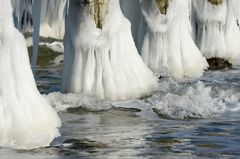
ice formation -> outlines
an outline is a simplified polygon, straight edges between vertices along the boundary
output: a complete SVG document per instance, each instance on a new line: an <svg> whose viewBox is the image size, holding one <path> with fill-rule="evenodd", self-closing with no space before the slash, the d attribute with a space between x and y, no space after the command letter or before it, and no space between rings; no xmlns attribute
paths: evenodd
<svg viewBox="0 0 240 159"><path fill-rule="evenodd" d="M39 0L11 0L13 7L13 14L15 26L22 32L33 32L33 38L32 65L33 71L35 71L37 60L38 50L39 46L40 36L46 37L50 37L56 39L63 39L65 22L66 6L67 0L47 0L43 1Z"/></svg>
<svg viewBox="0 0 240 159"><path fill-rule="evenodd" d="M15 25L17 29L23 32L27 32L32 30L33 20L32 14L33 0L11 0L13 7L13 16Z"/></svg>
<svg viewBox="0 0 240 159"><path fill-rule="evenodd" d="M219 1L219 4L212 4L212 2L208 0L192 0L193 6L193 23L195 35L195 39L198 46L202 52L204 56L208 58L212 58L217 57L225 59L234 64L239 63L240 53L240 47L239 43L240 35L240 31L238 21L240 15L239 12L240 2L237 0L225 0Z"/></svg>
<svg viewBox="0 0 240 159"><path fill-rule="evenodd" d="M8 147L24 149L30 149L49 145L52 140L59 135L58 127L60 126L60 121L57 114L54 110L40 94L36 87L33 75L30 68L29 59L25 40L22 34L16 29L14 27L12 16L12 10L11 1L7 0L0 0L0 4L1 8L0 13L0 147Z"/></svg>
<svg viewBox="0 0 240 159"><path fill-rule="evenodd" d="M41 23L39 25L41 26L40 31L40 35L44 37L51 37L57 39L63 39L64 34L65 30L65 17L66 11L65 7L66 7L67 0L45 0L41 1L37 0L10 0L12 1L13 9L13 14L15 25L21 32L32 32L33 22L33 20L40 20ZM34 12L37 10L41 11L35 16L39 16L42 18L37 18L33 17ZM39 4L34 9L34 2L36 5L35 1Z"/></svg>
<svg viewBox="0 0 240 159"><path fill-rule="evenodd" d="M191 27L189 17L189 1L176 0L168 1L168 5L165 15L159 8L156 0L142 0L142 12L147 25L147 28L143 44L142 51L142 56L144 60L151 69L158 75L163 67L165 67L168 69L175 78L181 78L185 77L194 78L201 76L204 70L208 65L205 59L195 44L191 36Z"/></svg>
<svg viewBox="0 0 240 159"><path fill-rule="evenodd" d="M102 99L117 100L124 100L132 98L137 98L151 93L157 86L157 81L153 74L144 63L139 55L135 46L131 32L131 27L130 23L123 15L119 4L119 0L113 0L103 1L106 8L106 14L103 12L104 22L102 28L98 28L94 22L90 10L91 3L83 0L70 0L69 5L68 13L66 21L65 48L63 82L62 87L64 92L82 93Z"/></svg>
<svg viewBox="0 0 240 159"><path fill-rule="evenodd" d="M41 18L41 24L40 35L44 37L50 37L58 39L63 39L65 31L65 20L66 8L66 4L67 0L47 0L43 1L42 2L42 6L41 11L42 9Z"/></svg>

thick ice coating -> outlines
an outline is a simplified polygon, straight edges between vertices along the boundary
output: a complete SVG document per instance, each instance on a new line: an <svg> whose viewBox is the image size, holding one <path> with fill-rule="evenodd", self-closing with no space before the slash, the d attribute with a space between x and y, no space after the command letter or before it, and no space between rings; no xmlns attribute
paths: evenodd
<svg viewBox="0 0 240 159"><path fill-rule="evenodd" d="M191 36L191 27L189 17L189 11L190 1L174 0L142 0L142 11L147 27L145 36L142 48L142 56L147 65L155 72L153 73L159 74L163 67L167 68L172 75L177 78L181 78L185 77L194 78L201 76L204 70L208 65L205 59L195 44Z"/></svg>
<svg viewBox="0 0 240 159"><path fill-rule="evenodd" d="M119 4L119 0L109 0L107 6L104 22L102 29L98 29L90 13L90 5L83 0L70 0L66 23L65 46L63 81L62 87L64 92L82 93L102 99L119 100L124 100L132 98L137 98L151 93L157 86L157 81L152 72L147 67L139 56L132 37L130 23L123 15Z"/></svg>
<svg viewBox="0 0 240 159"><path fill-rule="evenodd" d="M92 16L92 17L94 20L97 27L98 28L102 29L102 26L103 28L106 12L107 7L108 3L108 0L89 0L90 6L90 13Z"/></svg>
<svg viewBox="0 0 240 159"><path fill-rule="evenodd" d="M239 43L240 35L239 22L238 24L240 2L237 0L192 0L193 12L193 23L195 35L195 39L197 44L204 56L208 58L212 58L216 57L225 59L234 64L239 63L240 55L240 47Z"/></svg>
<svg viewBox="0 0 240 159"><path fill-rule="evenodd" d="M40 94L37 89L35 83L30 67L26 44L23 35L14 28L12 17L12 10L11 1L7 0L0 0L0 4L1 8L0 13L0 147L7 147L25 149L30 149L39 147L48 146L53 139L59 135L58 127L60 126L60 121L57 114L54 110Z"/></svg>

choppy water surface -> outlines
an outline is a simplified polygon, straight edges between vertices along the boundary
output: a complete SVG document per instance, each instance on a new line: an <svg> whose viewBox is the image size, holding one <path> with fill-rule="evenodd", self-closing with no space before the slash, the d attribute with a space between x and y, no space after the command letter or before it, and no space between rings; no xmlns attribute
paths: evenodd
<svg viewBox="0 0 240 159"><path fill-rule="evenodd" d="M236 68L228 70L212 72L208 72L201 78L201 82L195 81L184 81L176 82L170 76L160 80L158 91L153 95L140 100L134 100L114 103L107 101L101 101L89 98L83 95L75 95L73 94L63 95L59 93L50 93L59 91L60 85L60 77L62 66L50 66L39 69L36 76L39 89L43 93L51 94L45 96L54 107L58 110L63 123L61 130L62 136L58 138L53 142L51 147L44 148L27 151L0 149L0 156L4 159L47 159L52 158L67 159L90 158L135 158L139 159L144 158L239 158L240 156L240 68Z"/></svg>

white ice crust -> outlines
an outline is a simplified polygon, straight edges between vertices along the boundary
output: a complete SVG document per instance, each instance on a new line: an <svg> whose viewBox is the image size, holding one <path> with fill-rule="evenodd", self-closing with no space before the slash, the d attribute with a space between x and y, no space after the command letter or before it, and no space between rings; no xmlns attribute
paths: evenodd
<svg viewBox="0 0 240 159"><path fill-rule="evenodd" d="M193 25L195 35L195 39L196 43L205 57L210 58L219 57L228 60L234 64L239 64L240 54L240 45L239 41L240 37L240 31L238 22L240 15L239 11L240 3L238 0L223 0L223 3L218 5L213 5L207 0L193 0L192 3L193 9L192 13Z"/></svg>
<svg viewBox="0 0 240 159"><path fill-rule="evenodd" d="M0 147L7 147L25 149L31 149L39 147L48 146L54 138L58 136L59 134L58 128L61 122L57 114L54 110L40 94L37 89L33 75L30 67L26 44L24 37L14 26L12 18L12 13L11 2L7 0L0 0L0 4L1 8L0 13Z"/></svg>
<svg viewBox="0 0 240 159"><path fill-rule="evenodd" d="M147 95L153 91L157 86L157 81L152 72L147 67L139 55L134 42L131 32L131 27L130 23L123 15L119 4L119 0L109 0L107 12L105 18L105 23L102 30L97 28L92 18L91 17L88 4L84 4L82 0L70 0L68 13L66 21L65 47L63 82L63 92L81 93L102 99L117 100L124 100L134 98L136 98Z"/></svg>
<svg viewBox="0 0 240 159"><path fill-rule="evenodd" d="M142 56L147 65L152 69L154 73L159 74L164 67L168 69L171 74L176 78L182 78L186 77L191 78L196 78L201 76L208 65L205 59L195 44L191 36L191 28L189 18L189 1L175 0L170 1L169 4L166 15L161 13L159 9L155 0L142 0L142 13L144 17L147 26L142 48Z"/></svg>

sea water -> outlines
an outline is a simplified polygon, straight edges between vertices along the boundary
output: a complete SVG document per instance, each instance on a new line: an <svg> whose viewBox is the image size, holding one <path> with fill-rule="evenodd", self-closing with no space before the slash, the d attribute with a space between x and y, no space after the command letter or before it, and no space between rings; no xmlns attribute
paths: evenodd
<svg viewBox="0 0 240 159"><path fill-rule="evenodd" d="M90 158L171 158L237 158L240 154L240 118L239 114L240 108L240 67L219 71L207 71L201 79L193 81L185 80L177 81L166 73L162 74L163 78L159 82L159 86L158 90L154 95L141 99L119 102L102 101L82 95L64 94L59 93L61 80L62 64L58 65L49 62L49 64L37 68L36 78L39 89L59 113L63 123L61 130L62 136L56 139L49 147L25 151L5 149L1 148L0 153L1 158L16 159L35 159L42 158L46 159L61 158L67 159Z"/></svg>

